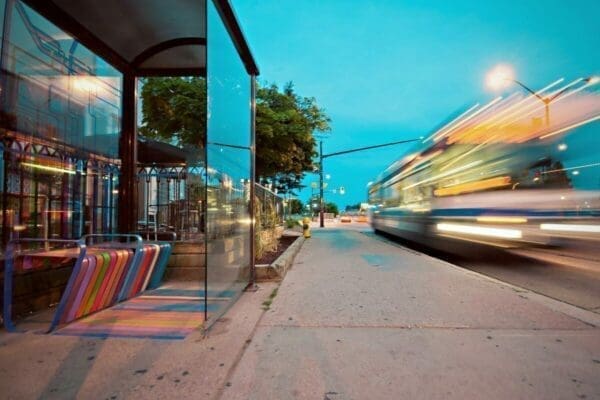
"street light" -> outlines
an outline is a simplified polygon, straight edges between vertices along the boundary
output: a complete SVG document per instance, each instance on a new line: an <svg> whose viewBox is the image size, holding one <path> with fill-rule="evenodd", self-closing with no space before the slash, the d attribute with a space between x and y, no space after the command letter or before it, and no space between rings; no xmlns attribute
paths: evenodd
<svg viewBox="0 0 600 400"><path fill-rule="evenodd" d="M485 82L487 87L495 91L503 89L507 87L511 81L514 81L514 70L508 65L504 64L500 64L490 70L486 76Z"/></svg>
<svg viewBox="0 0 600 400"><path fill-rule="evenodd" d="M486 76L486 86L493 90L499 90L507 87L511 82L517 84L537 98L544 104L545 114L545 121L546 127L550 127L550 104L555 100L567 92L576 84L580 82L584 82L587 84L595 84L599 82L600 78L596 76L581 78L569 84L551 96L541 96L538 92L534 91L521 82L515 79L514 75L514 71L511 66L504 64L500 64L490 70Z"/></svg>
<svg viewBox="0 0 600 400"><path fill-rule="evenodd" d="M346 150L328 154L323 154L323 146L322 139L319 144L319 189L320 187L319 197L320 213L319 211L320 219L320 227L323 228L324 226L324 215L323 192L324 188L323 181L323 159L331 157L366 150L383 147L394 145L407 143L419 141L423 141L423 137L418 137L420 138L411 139L376 145ZM342 186L343 191L345 192L345 190Z"/></svg>

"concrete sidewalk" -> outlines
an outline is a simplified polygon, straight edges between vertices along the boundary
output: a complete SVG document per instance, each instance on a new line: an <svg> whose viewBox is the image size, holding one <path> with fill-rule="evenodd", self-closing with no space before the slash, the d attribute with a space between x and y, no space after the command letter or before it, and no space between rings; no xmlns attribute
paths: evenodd
<svg viewBox="0 0 600 400"><path fill-rule="evenodd" d="M258 292L246 292L205 337L199 330L180 342L134 339L94 339L38 334L0 334L0 398L17 399L199 399L445 399L600 399L600 316L485 277L391 243L368 232L365 225L350 224L336 229L313 229L313 238L305 242L268 311L262 310L278 284L262 283Z"/></svg>
<svg viewBox="0 0 600 400"><path fill-rule="evenodd" d="M198 329L183 340L163 340L120 338L101 339L41 334L35 330L43 325L23 322L18 326L31 330L26 333L8 333L0 331L0 399L214 399L219 397L229 375L251 339L258 321L264 313L262 303L268 298L277 285L273 283L263 283L258 291L243 293L240 298L223 317L216 321L207 335ZM36 320L42 320L45 315L38 315ZM47 329L48 323L42 326Z"/></svg>
<svg viewBox="0 0 600 400"><path fill-rule="evenodd" d="M298 255L295 264L284 280L270 310L260 321L250 345L232 374L223 393L224 399L493 399L537 399L600 398L600 317L594 314L450 265L446 263L350 228L315 230Z"/></svg>

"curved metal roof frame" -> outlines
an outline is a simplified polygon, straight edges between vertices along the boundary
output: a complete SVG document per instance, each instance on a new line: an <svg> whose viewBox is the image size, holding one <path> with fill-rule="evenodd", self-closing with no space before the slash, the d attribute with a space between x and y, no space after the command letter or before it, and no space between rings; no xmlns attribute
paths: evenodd
<svg viewBox="0 0 600 400"><path fill-rule="evenodd" d="M229 0L143 0L104 0L100 3L96 0L21 0L26 4L47 18L60 28L73 36L81 43L93 51L122 72L138 76L204 76L206 72L206 1L213 1L249 75L258 75L259 71Z"/></svg>

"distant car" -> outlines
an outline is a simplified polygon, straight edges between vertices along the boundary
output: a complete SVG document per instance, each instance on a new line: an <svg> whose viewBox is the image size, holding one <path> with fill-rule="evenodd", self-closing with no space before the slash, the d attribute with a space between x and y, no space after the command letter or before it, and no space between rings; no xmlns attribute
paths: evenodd
<svg viewBox="0 0 600 400"><path fill-rule="evenodd" d="M340 218L340 222L343 223L348 223L352 222L352 218L348 215L342 215Z"/></svg>

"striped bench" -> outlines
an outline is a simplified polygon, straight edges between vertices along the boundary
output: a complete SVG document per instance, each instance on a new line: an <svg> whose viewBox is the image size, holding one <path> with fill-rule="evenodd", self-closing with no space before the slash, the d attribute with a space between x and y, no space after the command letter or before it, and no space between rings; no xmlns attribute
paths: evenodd
<svg viewBox="0 0 600 400"><path fill-rule="evenodd" d="M4 315L6 329L10 331L16 330L11 318L13 273L33 272L57 265L73 264L72 271L55 312L49 331L53 330L59 325L63 325L109 307L138 295L148 288L154 288L159 285L163 277L172 248L171 244L166 242L152 243L144 243L139 235L87 235L77 241L61 240L21 239L9 242L5 266ZM25 243L41 243L45 245L66 245L70 248L22 254L18 247Z"/></svg>

